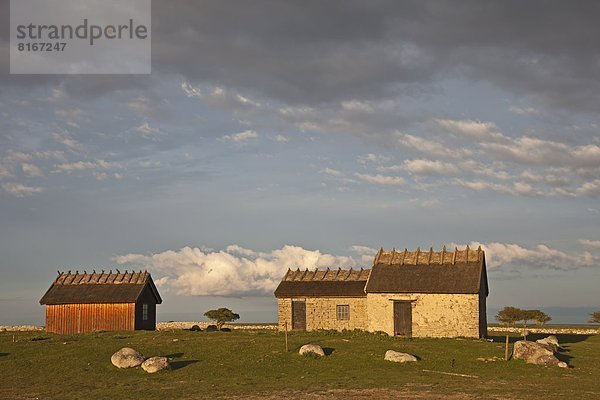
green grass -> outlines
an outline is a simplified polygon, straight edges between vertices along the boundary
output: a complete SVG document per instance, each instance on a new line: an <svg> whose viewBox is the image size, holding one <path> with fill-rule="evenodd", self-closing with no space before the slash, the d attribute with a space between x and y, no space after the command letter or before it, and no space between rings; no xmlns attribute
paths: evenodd
<svg viewBox="0 0 600 400"><path fill-rule="evenodd" d="M230 333L214 332L165 331L161 332L105 332L73 336L58 336L36 332L16 333L14 343L12 331L0 333L0 399L170 399L189 399L246 394L333 389L384 388L444 394L461 393L481 398L556 399L600 399L600 335L557 335L566 350L561 357L573 367L568 369L528 365L519 360L482 363L476 357L504 357L504 336L494 336L494 343L465 339L402 339L358 332L335 333L331 332L294 333L289 336L290 352L284 352L284 334L268 331L235 331ZM119 370L110 364L110 356L117 350L126 346L136 348L146 356L160 355L172 357L173 370L149 375L140 369ZM384 361L383 356L388 348L407 352L420 357L419 363L397 364ZM329 355L320 359L299 356L297 352L300 346L309 343L320 344ZM479 378L468 378L425 372L423 369L473 375ZM530 335L531 340L542 336Z"/></svg>

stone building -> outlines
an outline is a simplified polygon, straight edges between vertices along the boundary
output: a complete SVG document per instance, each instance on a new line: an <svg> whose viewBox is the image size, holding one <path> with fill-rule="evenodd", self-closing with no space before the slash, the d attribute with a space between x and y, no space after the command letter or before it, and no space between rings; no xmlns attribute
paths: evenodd
<svg viewBox="0 0 600 400"><path fill-rule="evenodd" d="M479 248L473 251L467 247L463 250L446 251L445 247L440 251L385 251L381 249L376 256L371 269L351 270L289 270L275 291L278 302L278 313L279 329L313 330L320 329L359 329L372 332L381 331L391 335L421 337L485 337L487 332L486 301L488 286L484 251Z"/></svg>

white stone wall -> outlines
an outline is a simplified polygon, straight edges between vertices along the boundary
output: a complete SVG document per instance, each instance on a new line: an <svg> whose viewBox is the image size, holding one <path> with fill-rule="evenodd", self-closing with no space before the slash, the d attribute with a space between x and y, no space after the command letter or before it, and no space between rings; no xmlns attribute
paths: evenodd
<svg viewBox="0 0 600 400"><path fill-rule="evenodd" d="M367 330L367 322L366 297L311 297L307 298L299 298L293 300L305 300L306 304L306 327L308 331L322 329L328 329L341 330L345 329L352 330L356 329ZM287 321L288 330L291 330L292 322L292 299L278 299L278 324L279 330L283 330L285 321ZM349 305L349 320L337 320L336 311L337 305Z"/></svg>
<svg viewBox="0 0 600 400"><path fill-rule="evenodd" d="M393 300L399 300L412 301L412 336L417 337L479 337L479 323L480 319L478 294L381 294L367 293L368 330L372 332L381 331L394 335Z"/></svg>

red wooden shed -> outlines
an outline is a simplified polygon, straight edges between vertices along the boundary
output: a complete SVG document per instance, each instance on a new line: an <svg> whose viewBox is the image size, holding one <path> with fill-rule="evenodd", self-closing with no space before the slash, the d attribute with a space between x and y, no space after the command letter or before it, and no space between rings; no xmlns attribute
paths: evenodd
<svg viewBox="0 0 600 400"><path fill-rule="evenodd" d="M117 272L101 273L58 272L60 273L40 301L41 304L46 306L46 331L61 334L71 334L105 330L154 330L156 326L156 305L160 304L162 300L150 275L147 271L131 272Z"/></svg>

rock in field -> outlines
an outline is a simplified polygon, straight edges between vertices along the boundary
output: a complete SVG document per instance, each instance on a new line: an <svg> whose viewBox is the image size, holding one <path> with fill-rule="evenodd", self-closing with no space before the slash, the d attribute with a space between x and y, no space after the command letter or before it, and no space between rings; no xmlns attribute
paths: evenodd
<svg viewBox="0 0 600 400"><path fill-rule="evenodd" d="M115 353L111 356L111 360L112 364L119 368L129 368L136 367L140 365L144 362L144 356L137 351L131 348L126 347L121 349Z"/></svg>
<svg viewBox="0 0 600 400"><path fill-rule="evenodd" d="M514 343L513 358L518 359L523 359L526 363L547 366L557 366L566 368L567 364L557 359L554 355L553 347L549 345L526 341L518 341Z"/></svg>
<svg viewBox="0 0 600 400"><path fill-rule="evenodd" d="M416 362L417 358L411 354L399 352L392 350L388 350L385 354L384 360L390 361L393 362L398 362L402 363L407 362Z"/></svg>
<svg viewBox="0 0 600 400"><path fill-rule="evenodd" d="M314 354L320 357L326 356L323 350L319 345L311 344L307 344L305 345L304 345L300 348L299 353L301 355L306 355L310 353Z"/></svg>
<svg viewBox="0 0 600 400"><path fill-rule="evenodd" d="M536 343L538 343L544 345L551 346L555 354L558 351L559 347L559 343L557 337L553 335L551 335L547 337L542 339L537 340Z"/></svg>
<svg viewBox="0 0 600 400"><path fill-rule="evenodd" d="M169 362L167 357L162 357L157 356L149 358L141 364L142 369L149 373L154 373L166 369L170 368Z"/></svg>

